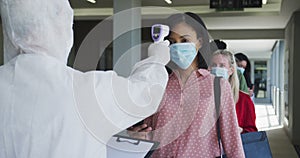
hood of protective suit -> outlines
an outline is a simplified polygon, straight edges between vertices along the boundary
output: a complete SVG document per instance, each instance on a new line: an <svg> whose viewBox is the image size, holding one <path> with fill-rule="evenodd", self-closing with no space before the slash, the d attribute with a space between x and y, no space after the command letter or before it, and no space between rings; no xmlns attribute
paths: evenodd
<svg viewBox="0 0 300 158"><path fill-rule="evenodd" d="M66 0L1 0L1 14L3 27L4 45L4 63L21 54L39 54L53 57L65 63L66 63L71 48L73 44L73 32L72 28L73 22L73 11L68 1Z"/></svg>

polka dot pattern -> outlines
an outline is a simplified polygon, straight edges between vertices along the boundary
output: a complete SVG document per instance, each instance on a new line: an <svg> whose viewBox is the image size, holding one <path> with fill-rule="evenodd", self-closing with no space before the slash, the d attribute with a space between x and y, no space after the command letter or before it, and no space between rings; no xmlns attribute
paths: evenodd
<svg viewBox="0 0 300 158"><path fill-rule="evenodd" d="M208 71L201 69L192 73L184 86L180 85L179 81L175 73L171 74L169 80L163 101L162 101L158 112L144 121L154 129L153 133L153 140L160 141L160 148L155 151L151 157L156 158L212 158L220 156L220 150L218 144L216 126L217 116L215 110L213 86L214 76L210 75ZM221 94L220 117L219 116L220 123L221 135L224 149L228 158L241 158L245 157L240 136L235 109L235 104L232 95L229 83L222 79L221 82Z"/></svg>

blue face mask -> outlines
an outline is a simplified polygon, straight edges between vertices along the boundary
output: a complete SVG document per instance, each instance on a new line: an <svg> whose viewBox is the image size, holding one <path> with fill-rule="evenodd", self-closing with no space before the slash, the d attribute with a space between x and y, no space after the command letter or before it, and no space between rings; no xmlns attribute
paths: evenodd
<svg viewBox="0 0 300 158"><path fill-rule="evenodd" d="M170 52L171 60L176 64L182 69L186 69L190 66L197 54L196 48L194 43L176 43L171 45L170 46Z"/></svg>
<svg viewBox="0 0 300 158"><path fill-rule="evenodd" d="M237 70L241 72L243 74L245 70L243 67L237 67Z"/></svg>
<svg viewBox="0 0 300 158"><path fill-rule="evenodd" d="M211 72L211 74L216 75L214 76L222 77L227 80L229 78L228 71L226 68L216 67L212 67Z"/></svg>

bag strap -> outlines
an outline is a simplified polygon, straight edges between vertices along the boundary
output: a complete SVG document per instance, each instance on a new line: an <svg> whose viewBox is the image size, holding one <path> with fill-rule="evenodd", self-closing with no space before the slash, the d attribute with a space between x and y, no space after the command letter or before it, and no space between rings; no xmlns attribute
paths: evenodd
<svg viewBox="0 0 300 158"><path fill-rule="evenodd" d="M222 77L217 77L217 75L214 79L214 95L215 105L216 111L216 115L218 119L217 120L217 126L216 124L217 130L218 142L221 153L221 158L222 156L221 144L220 140L221 142L220 126L219 119L220 103L221 92L220 83L220 78Z"/></svg>
<svg viewBox="0 0 300 158"><path fill-rule="evenodd" d="M220 88L220 77L215 77L214 82L214 95L215 105L217 117L218 118L217 121L217 130L218 140L222 139L221 138L220 131L219 118L220 102L221 91Z"/></svg>

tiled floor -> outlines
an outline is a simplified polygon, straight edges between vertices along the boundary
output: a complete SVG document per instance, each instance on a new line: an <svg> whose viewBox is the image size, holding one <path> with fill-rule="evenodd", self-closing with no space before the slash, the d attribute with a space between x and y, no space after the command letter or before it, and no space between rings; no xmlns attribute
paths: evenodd
<svg viewBox="0 0 300 158"><path fill-rule="evenodd" d="M256 123L259 131L265 130L267 133L271 150L272 152L273 158L298 158L298 156L294 148L284 130L282 126L279 125L278 120L275 114L275 112L272 105L264 103L265 104L257 103L255 105L257 120L256 118Z"/></svg>

